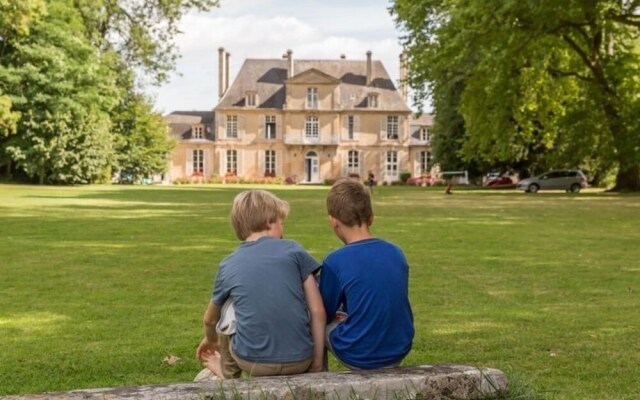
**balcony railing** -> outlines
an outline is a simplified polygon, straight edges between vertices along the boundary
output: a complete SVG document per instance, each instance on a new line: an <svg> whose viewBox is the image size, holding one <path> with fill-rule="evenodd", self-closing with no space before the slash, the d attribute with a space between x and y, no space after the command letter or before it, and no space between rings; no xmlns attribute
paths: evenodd
<svg viewBox="0 0 640 400"><path fill-rule="evenodd" d="M327 135L322 135L319 137L306 137L305 135L285 134L284 137L284 143L287 145L335 145L339 144L340 139L339 135L335 134Z"/></svg>

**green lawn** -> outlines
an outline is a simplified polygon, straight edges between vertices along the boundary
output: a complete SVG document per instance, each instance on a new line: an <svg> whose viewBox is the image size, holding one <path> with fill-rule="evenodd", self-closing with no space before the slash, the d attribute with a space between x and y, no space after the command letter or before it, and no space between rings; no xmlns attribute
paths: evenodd
<svg viewBox="0 0 640 400"><path fill-rule="evenodd" d="M640 202L640 196L597 193L568 194L473 191L456 190L453 196L417 187L382 187L374 194L374 234L399 244L405 251L411 265L411 298L415 315L417 337L406 364L460 363L498 368L531 381L539 394L553 392L552 399L637 399L640 382ZM238 244L226 220L232 199L243 186L113 187L43 187L0 185L0 395L96 387L190 381L200 368L193 355L202 334L201 319L208 300L217 263ZM330 231L324 209L326 187L300 188L273 186L271 190L291 203L292 211L285 227L285 235L298 241L319 259L340 244ZM171 367L162 361L167 355L179 356L183 361Z"/></svg>

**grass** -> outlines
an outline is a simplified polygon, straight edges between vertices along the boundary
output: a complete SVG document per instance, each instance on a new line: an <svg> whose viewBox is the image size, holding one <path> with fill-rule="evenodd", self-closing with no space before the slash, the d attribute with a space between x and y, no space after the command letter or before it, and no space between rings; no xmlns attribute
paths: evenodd
<svg viewBox="0 0 640 400"><path fill-rule="evenodd" d="M411 298L415 313L416 341L404 365L456 363L499 368L530 379L533 390L556 399L633 399L640 384L640 261L640 196L590 192L573 195L549 192L530 195L509 191L456 190L453 196L445 196L442 191L411 187L382 187L374 194L374 234L400 244L411 264ZM226 220L232 199L243 186L119 187L44 187L0 185L0 395L114 386L190 381L200 368L193 355L202 334L201 317L208 300L217 263L238 244ZM269 188L291 203L292 210L285 227L285 236L298 240L318 259L341 245L329 229L324 210L325 187L305 188L278 186ZM162 360L170 354L181 358L181 362L171 367Z"/></svg>

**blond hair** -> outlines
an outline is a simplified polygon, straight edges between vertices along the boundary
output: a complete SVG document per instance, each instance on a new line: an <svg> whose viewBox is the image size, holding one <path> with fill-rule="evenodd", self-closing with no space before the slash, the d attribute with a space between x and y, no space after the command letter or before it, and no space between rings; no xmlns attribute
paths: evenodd
<svg viewBox="0 0 640 400"><path fill-rule="evenodd" d="M363 184L356 180L344 178L336 180L327 197L326 202L328 214L349 227L366 225L370 226L373 220L373 214L369 192Z"/></svg>
<svg viewBox="0 0 640 400"><path fill-rule="evenodd" d="M271 193L263 190L247 190L239 194L235 197L230 215L230 222L238 238L244 241L251 233L264 231L269 229L269 224L275 222L279 219L285 219L289 211L289 204L285 201L280 199Z"/></svg>

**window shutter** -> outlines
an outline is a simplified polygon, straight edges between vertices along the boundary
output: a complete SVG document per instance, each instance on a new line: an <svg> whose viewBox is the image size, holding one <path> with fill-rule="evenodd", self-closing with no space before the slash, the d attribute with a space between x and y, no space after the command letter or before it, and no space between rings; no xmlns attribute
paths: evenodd
<svg viewBox="0 0 640 400"><path fill-rule="evenodd" d="M403 116L398 116L398 138L400 141L404 141L405 139L405 126L404 128L405 117Z"/></svg>
<svg viewBox="0 0 640 400"><path fill-rule="evenodd" d="M267 115L263 115L259 117L258 126L258 133L257 138L261 139L265 139L266 129L266 121Z"/></svg>
<svg viewBox="0 0 640 400"><path fill-rule="evenodd" d="M364 170L364 151L358 151L358 174L360 175L361 179L365 177Z"/></svg>
<svg viewBox="0 0 640 400"><path fill-rule="evenodd" d="M242 138L243 140L245 133L245 119L246 119L244 115L238 115L238 122L237 120L238 128L238 138Z"/></svg>
<svg viewBox="0 0 640 400"><path fill-rule="evenodd" d="M227 136L227 118L226 114L218 114L216 116L217 134L217 138L226 138Z"/></svg>
<svg viewBox="0 0 640 400"><path fill-rule="evenodd" d="M276 163L276 176L282 177L283 175L283 162L282 158L284 157L284 152L275 151Z"/></svg>
<svg viewBox="0 0 640 400"><path fill-rule="evenodd" d="M354 138L355 140L359 140L360 126L360 116L356 115L354 115Z"/></svg>
<svg viewBox="0 0 640 400"><path fill-rule="evenodd" d="M379 156L380 156L380 161L379 165L381 166L380 173L380 181L385 181L386 179L387 173L386 175L387 164L386 155L386 151L382 151Z"/></svg>
<svg viewBox="0 0 640 400"><path fill-rule="evenodd" d="M189 178L193 173L193 150L191 149L187 149L186 152L187 152L186 157L186 169L185 167L186 174Z"/></svg>
<svg viewBox="0 0 640 400"><path fill-rule="evenodd" d="M343 117L342 131L341 140L347 140L348 138L348 125L349 117L350 116L346 115L341 116Z"/></svg>
<svg viewBox="0 0 640 400"><path fill-rule="evenodd" d="M208 149L204 149L203 169L205 176L209 176L211 175L211 171L209 170L209 166L213 164L210 163L211 151Z"/></svg>
<svg viewBox="0 0 640 400"><path fill-rule="evenodd" d="M341 152L342 164L342 169L341 176L343 176L343 177L348 175L348 156L349 150L344 150Z"/></svg>
<svg viewBox="0 0 640 400"><path fill-rule="evenodd" d="M381 116L380 119L380 139L382 140L386 139L387 129L387 117L385 116Z"/></svg>
<svg viewBox="0 0 640 400"><path fill-rule="evenodd" d="M244 168L244 162L245 152L242 150L236 150L237 158L237 175L239 176L243 176L245 175Z"/></svg>
<svg viewBox="0 0 640 400"><path fill-rule="evenodd" d="M227 171L226 166L226 151L225 149L221 149L220 151L219 149L219 154L220 166L219 173L220 177L225 175Z"/></svg>
<svg viewBox="0 0 640 400"><path fill-rule="evenodd" d="M276 115L276 130L275 135L276 133L276 139L283 138L283 133L280 133L283 131L282 124L282 116L280 115Z"/></svg>
<svg viewBox="0 0 640 400"><path fill-rule="evenodd" d="M256 170L260 177L263 177L266 172L265 164L266 160L266 150L260 149L262 150L258 150L258 167Z"/></svg>

